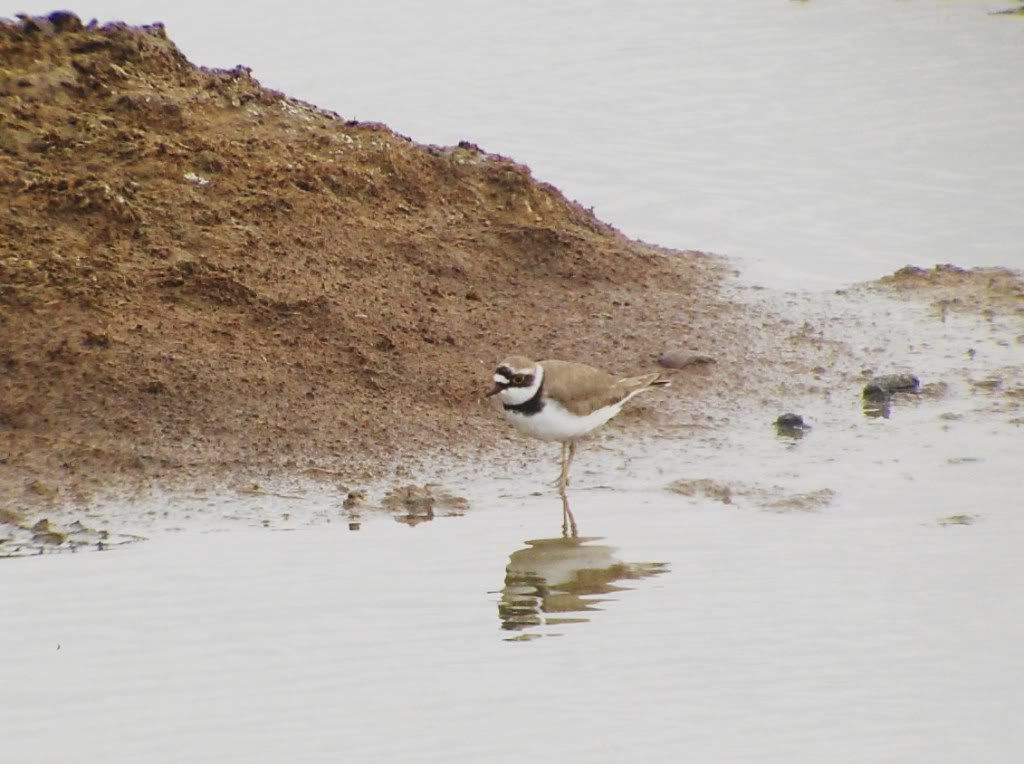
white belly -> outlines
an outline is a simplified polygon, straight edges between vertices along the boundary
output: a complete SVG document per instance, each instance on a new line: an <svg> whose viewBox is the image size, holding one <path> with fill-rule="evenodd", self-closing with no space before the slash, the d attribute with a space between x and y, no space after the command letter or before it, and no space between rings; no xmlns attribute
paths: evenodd
<svg viewBox="0 0 1024 764"><path fill-rule="evenodd" d="M532 415L525 415L512 410L504 410L505 416L515 427L529 436L543 440L556 441L574 440L583 436L604 424L621 411L623 402L595 411L585 416L578 416L570 412L557 402L549 399L540 412Z"/></svg>

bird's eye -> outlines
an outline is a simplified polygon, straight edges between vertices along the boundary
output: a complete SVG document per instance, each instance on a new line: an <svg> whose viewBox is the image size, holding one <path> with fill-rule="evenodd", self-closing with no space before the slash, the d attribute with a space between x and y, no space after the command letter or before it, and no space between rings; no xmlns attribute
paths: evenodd
<svg viewBox="0 0 1024 764"><path fill-rule="evenodd" d="M524 375L518 374L512 376L512 383L517 386L523 384L525 380Z"/></svg>

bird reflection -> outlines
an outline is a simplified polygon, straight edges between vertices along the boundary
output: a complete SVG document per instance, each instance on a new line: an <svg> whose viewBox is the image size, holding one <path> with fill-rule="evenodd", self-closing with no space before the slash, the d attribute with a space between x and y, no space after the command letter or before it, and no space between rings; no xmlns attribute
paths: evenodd
<svg viewBox="0 0 1024 764"><path fill-rule="evenodd" d="M614 547L592 543L600 538L560 537L526 541L527 547L511 553L506 570L505 582L498 608L502 630L523 632L543 626L588 621L589 617L571 614L600 610L599 604L609 598L599 596L627 590L629 587L618 585L619 581L647 578L667 571L668 563L626 563L616 558ZM512 639L536 638L542 635L524 633Z"/></svg>

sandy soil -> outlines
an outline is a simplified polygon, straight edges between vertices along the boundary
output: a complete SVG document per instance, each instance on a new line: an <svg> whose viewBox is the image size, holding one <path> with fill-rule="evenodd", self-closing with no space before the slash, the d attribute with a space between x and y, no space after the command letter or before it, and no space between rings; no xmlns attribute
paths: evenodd
<svg viewBox="0 0 1024 764"><path fill-rule="evenodd" d="M365 480L435 451L487 449L506 436L482 397L492 363L511 352L571 358L626 372L650 366L666 347L711 353L718 363L674 373L679 394L741 395L738 376L757 372L740 340L766 319L721 297L722 262L696 252L672 252L629 240L514 162L466 143L446 148L418 145L380 125L349 121L260 86L244 68L218 72L194 67L165 36L161 25L85 27L72 15L0 24L0 187L9 202L0 209L0 491L23 505L65 499L87 502L110 487L167 485L227 475L233 479L312 467Z"/></svg>

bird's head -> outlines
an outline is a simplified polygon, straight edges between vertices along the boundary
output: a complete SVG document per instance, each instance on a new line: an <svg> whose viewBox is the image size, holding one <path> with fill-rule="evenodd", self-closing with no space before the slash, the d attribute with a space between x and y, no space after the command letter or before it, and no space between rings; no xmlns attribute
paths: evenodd
<svg viewBox="0 0 1024 764"><path fill-rule="evenodd" d="M487 396L498 396L504 405L519 405L531 399L539 389L543 380L543 367L527 358L518 356L512 356L499 363L493 375L493 385Z"/></svg>

